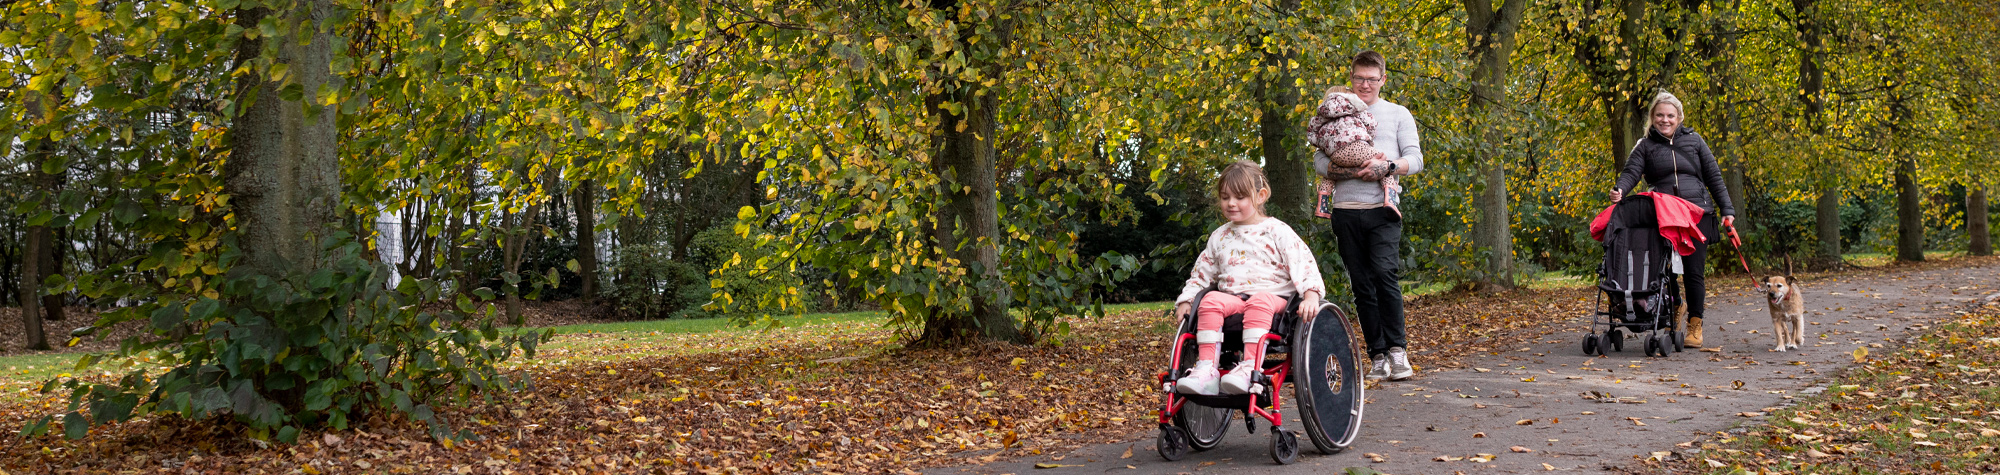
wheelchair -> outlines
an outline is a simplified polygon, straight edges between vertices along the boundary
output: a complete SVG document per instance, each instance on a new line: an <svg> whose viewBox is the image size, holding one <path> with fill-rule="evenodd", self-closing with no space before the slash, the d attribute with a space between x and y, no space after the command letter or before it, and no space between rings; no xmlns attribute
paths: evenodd
<svg viewBox="0 0 2000 475"><path fill-rule="evenodd" d="M1303 423L1298 425L1322 454L1335 454L1350 446L1359 434L1365 402L1361 358L1356 351L1354 325L1336 305L1324 302L1311 322L1299 316L1300 298L1292 297L1283 310L1274 316L1271 331L1266 336L1265 357L1249 394L1207 396L1175 393L1175 382L1195 363L1197 352L1194 336L1196 321L1193 309L1181 318L1171 357L1172 369L1157 376L1165 394L1163 407L1158 412L1159 433L1156 440L1158 453L1168 461L1179 461L1192 451L1206 451L1219 445L1236 411L1243 412L1244 429L1255 434L1258 419L1269 422L1270 454L1277 464L1295 463L1300 449L1296 434L1289 429L1281 412L1280 392L1289 381ZM1242 314L1227 316L1222 329L1225 339L1218 352L1219 368L1231 368L1242 357ZM1196 303L1215 289L1208 289L1196 296Z"/></svg>

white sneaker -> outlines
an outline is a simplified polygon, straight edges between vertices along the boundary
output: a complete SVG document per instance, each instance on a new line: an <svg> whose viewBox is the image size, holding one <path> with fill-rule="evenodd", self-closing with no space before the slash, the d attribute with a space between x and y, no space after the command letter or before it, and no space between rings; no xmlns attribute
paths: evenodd
<svg viewBox="0 0 2000 475"><path fill-rule="evenodd" d="M1389 379L1394 380L1403 380L1412 377L1414 373L1413 369L1408 360L1406 349L1399 347L1395 347L1388 350L1389 362L1387 369Z"/></svg>
<svg viewBox="0 0 2000 475"><path fill-rule="evenodd" d="M1218 395L1218 386L1219 372L1214 361L1206 360L1200 360L1187 372L1189 373L1176 381L1176 392L1187 394L1204 395Z"/></svg>
<svg viewBox="0 0 2000 475"><path fill-rule="evenodd" d="M1231 371L1221 377L1219 382L1221 394L1248 394L1253 383L1253 375L1258 369L1258 365L1248 361L1241 361Z"/></svg>
<svg viewBox="0 0 2000 475"><path fill-rule="evenodd" d="M1388 377L1388 363L1389 359L1385 356L1376 358L1373 362L1372 367L1364 376L1364 379L1371 381L1384 379Z"/></svg>

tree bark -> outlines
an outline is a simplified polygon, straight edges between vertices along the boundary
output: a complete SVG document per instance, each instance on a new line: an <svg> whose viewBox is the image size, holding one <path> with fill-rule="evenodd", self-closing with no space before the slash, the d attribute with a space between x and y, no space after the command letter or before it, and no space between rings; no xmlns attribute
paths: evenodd
<svg viewBox="0 0 2000 475"><path fill-rule="evenodd" d="M41 243L46 252L41 253L41 262L37 269L38 275L44 281L49 277L61 274L64 252L70 244L66 230L42 227ZM41 306L46 321L61 321L65 319L65 306L62 295L42 295ZM61 179L59 175L51 180L59 183Z"/></svg>
<svg viewBox="0 0 2000 475"><path fill-rule="evenodd" d="M932 95L928 102L930 114L942 118L932 165L933 172L945 180L948 190L933 238L946 255L972 268L972 307L968 316L942 315L926 322L926 338L936 342L950 341L974 334L987 340L1021 342L1025 336L1006 309L1010 298L1007 286L1000 282L998 243L1002 238L998 225L996 152L992 139L997 132L996 99L993 95L977 94L964 87L957 92ZM941 106L948 101L963 104L965 115L953 115Z"/></svg>
<svg viewBox="0 0 2000 475"><path fill-rule="evenodd" d="M223 188L229 196L243 258L235 272L278 278L317 266L319 242L338 226L340 190L334 106L316 104L314 92L336 80L329 69L335 38L325 27L334 14L331 0L303 0L281 20L283 32L299 27L311 33L303 40L291 34L242 40L238 47L236 64L247 64L261 55L264 41L280 41L274 61L290 65L285 78L273 82L264 71L240 76L236 87L241 109L232 120L227 139L231 152L223 167ZM237 10L237 25L251 30L272 11L262 8ZM296 101L284 98L286 86L297 86L306 93Z"/></svg>
<svg viewBox="0 0 2000 475"><path fill-rule="evenodd" d="M1313 201L1312 174L1299 137L1301 126L1292 113L1300 100L1296 76L1288 66L1296 55L1289 45L1279 43L1267 48L1264 43L1275 34L1268 31L1254 39L1259 43L1254 45L1262 51L1257 91L1260 107L1260 129L1261 149L1272 194L1269 204L1270 215L1299 226L1309 221ZM1300 5L1299 0L1279 0L1274 7L1279 17L1288 17L1297 12Z"/></svg>
<svg viewBox="0 0 2000 475"><path fill-rule="evenodd" d="M1472 94L1469 102L1470 116L1489 124L1498 124L1498 120L1490 120L1490 115L1498 115L1505 98L1506 79L1512 47L1527 2L1523 0L1505 0L1496 12L1489 0L1465 0L1464 5L1468 13L1467 34L1469 54L1474 64ZM1477 284L1488 289L1514 287L1511 224L1506 184L1505 155L1498 149L1505 140L1498 127L1487 127L1478 167L1483 187L1474 197L1480 216L1473 233L1474 244L1489 251L1484 271Z"/></svg>
<svg viewBox="0 0 2000 475"><path fill-rule="evenodd" d="M1810 141L1820 141L1824 135L1824 72L1821 66L1821 57L1824 49L1820 22L1816 7L1818 0L1792 0L1793 12L1793 27L1799 38L1798 63L1799 101L1803 107L1805 126ZM1818 241L1816 261L1827 268L1839 268L1842 262L1841 227L1839 211L1841 192L1837 168L1825 162L1825 157L1817 157L1809 167L1820 171L1819 196L1816 202L1816 225Z"/></svg>
<svg viewBox="0 0 2000 475"><path fill-rule="evenodd" d="M1903 261L1919 262L1924 260L1924 232L1922 220L1921 197L1921 188L1916 182L1916 164L1914 159L1906 158L1899 160L1894 179L1897 192L1897 218L1898 222L1897 259Z"/></svg>
<svg viewBox="0 0 2000 475"><path fill-rule="evenodd" d="M586 302L594 300L597 292L597 260L595 222L596 203L594 190L595 184L594 180L583 180L579 185L573 200L574 210L577 222L576 235L576 257L581 283L580 294Z"/></svg>
<svg viewBox="0 0 2000 475"><path fill-rule="evenodd" d="M30 228L24 243L28 257L23 260L22 268L21 297L22 305L20 315L24 330L23 344L27 349L44 351L52 349L47 340L41 316L40 282L42 277L39 273L40 260L32 257L34 253L42 250L46 228L38 226Z"/></svg>
<svg viewBox="0 0 2000 475"><path fill-rule="evenodd" d="M1992 248L1988 214L1989 206L1986 194L1986 185L1982 183L1975 183L1970 189L1967 198L1967 226L1969 234L1969 254L1975 256L1989 256L1993 253Z"/></svg>
<svg viewBox="0 0 2000 475"><path fill-rule="evenodd" d="M41 290L40 285L45 276L43 267L49 239L49 229L45 224L26 227L23 247L20 289L21 310L20 315L23 325L23 346L30 350L51 350L43 324ZM35 139L28 147L29 154L26 161L31 170L34 198L41 203L39 208L30 210L26 216L32 218L43 209L54 209L54 198L50 174L44 173L45 163L54 154L55 144L45 137ZM45 116L44 107L56 101L43 102L45 98L35 93L28 93L26 104L30 121L41 121Z"/></svg>
<svg viewBox="0 0 2000 475"><path fill-rule="evenodd" d="M506 217L506 236L502 242L503 260L507 273L517 276L518 280L504 289L506 318L513 325L525 325L524 303L521 298L523 286L528 285L528 277L520 275L519 269L525 257L525 247L534 234L530 230L538 218L542 203L531 204L524 213L508 213Z"/></svg>
<svg viewBox="0 0 2000 475"><path fill-rule="evenodd" d="M1839 212L1842 193L1837 185L1822 185L1815 203L1816 231L1818 238L1817 256L1826 267L1838 268L1842 262L1841 220Z"/></svg>

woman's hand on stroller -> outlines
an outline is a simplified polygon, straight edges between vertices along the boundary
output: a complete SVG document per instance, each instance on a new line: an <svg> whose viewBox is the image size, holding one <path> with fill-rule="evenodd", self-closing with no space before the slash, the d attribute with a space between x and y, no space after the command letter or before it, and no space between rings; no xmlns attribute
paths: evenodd
<svg viewBox="0 0 2000 475"><path fill-rule="evenodd" d="M1617 188L1613 188L1610 193L1611 201L1615 203L1622 200L1623 192Z"/></svg>

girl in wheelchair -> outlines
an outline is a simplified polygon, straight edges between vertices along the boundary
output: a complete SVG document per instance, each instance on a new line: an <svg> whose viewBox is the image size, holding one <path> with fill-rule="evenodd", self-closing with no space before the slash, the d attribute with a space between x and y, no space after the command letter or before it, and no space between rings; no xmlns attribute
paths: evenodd
<svg viewBox="0 0 2000 475"><path fill-rule="evenodd" d="M1285 223L1264 213L1263 206L1272 194L1262 168L1251 161L1239 161L1226 168L1217 184L1218 206L1229 221L1212 232L1176 303L1177 315L1187 316L1191 307L1197 309L1196 339L1198 359L1187 375L1176 381L1176 393L1206 395L1248 393L1263 358L1264 344L1275 314L1284 311L1289 297L1297 295L1302 298L1300 309L1317 309L1325 288L1315 259L1306 243ZM1220 373L1217 362L1219 347L1225 338L1221 330L1226 316L1243 313L1243 358L1226 374ZM1198 302L1192 300L1213 285L1217 289ZM1303 312L1308 320L1318 312Z"/></svg>

